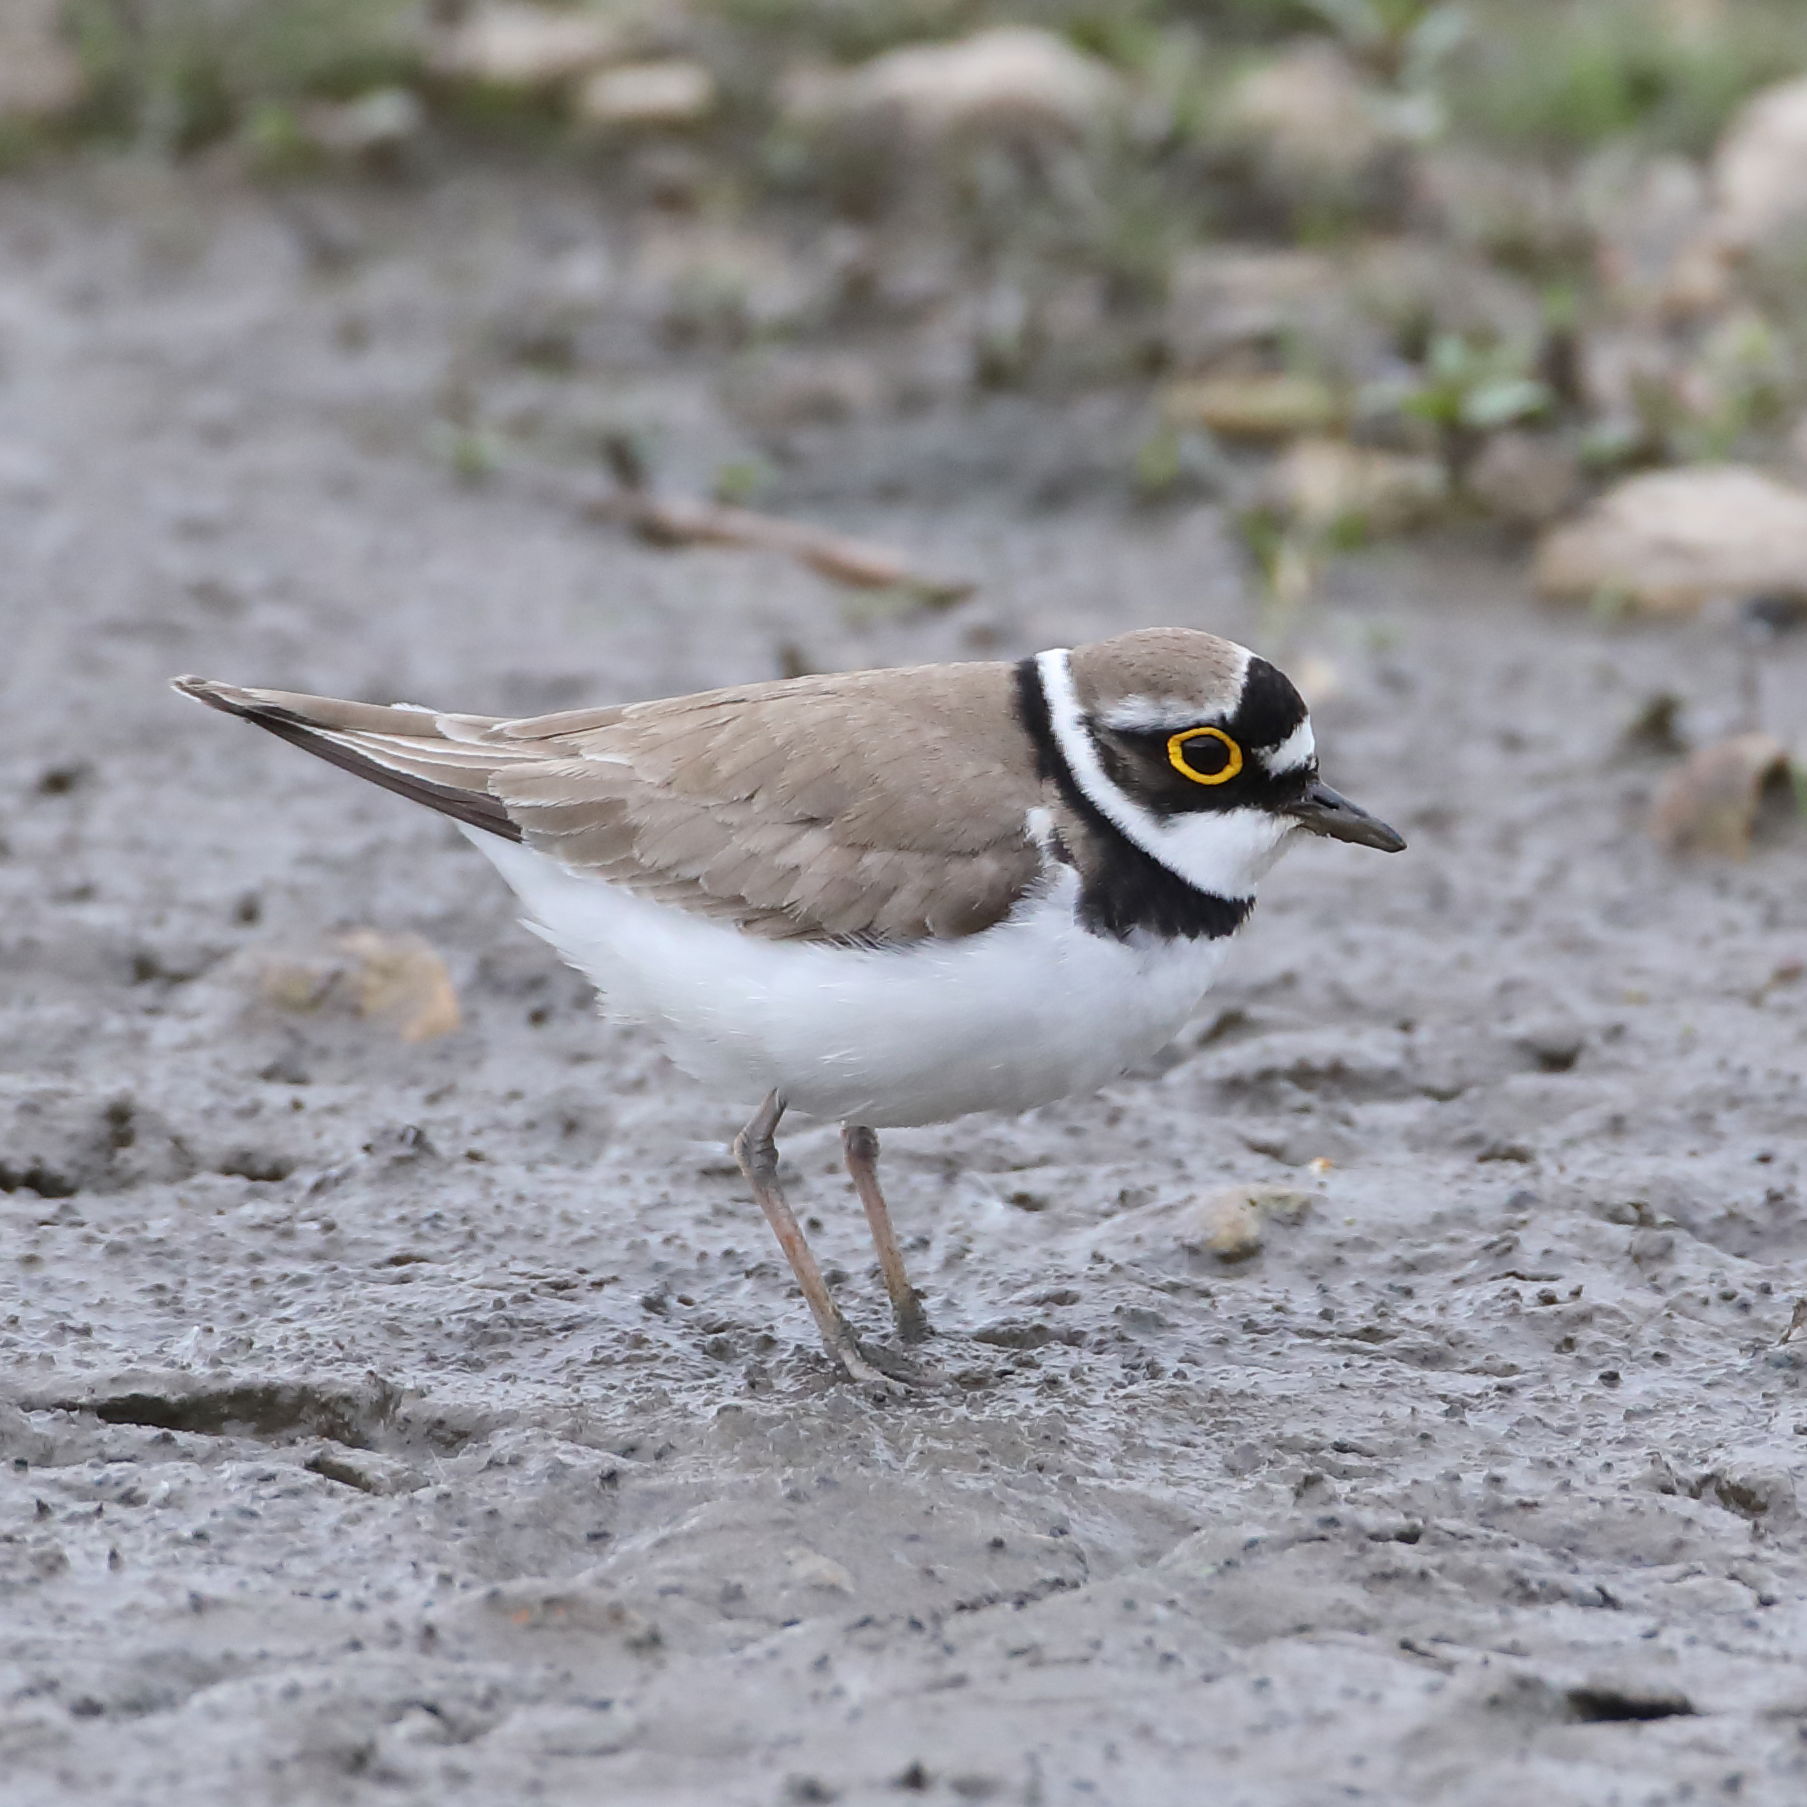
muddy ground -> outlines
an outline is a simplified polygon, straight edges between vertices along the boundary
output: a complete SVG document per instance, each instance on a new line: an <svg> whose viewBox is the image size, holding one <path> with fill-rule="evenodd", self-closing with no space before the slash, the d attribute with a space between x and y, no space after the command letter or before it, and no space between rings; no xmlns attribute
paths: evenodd
<svg viewBox="0 0 1807 1807"><path fill-rule="evenodd" d="M1284 861L1198 1029L1149 1074L1068 1106L887 1137L894 1205L936 1321L948 1395L880 1405L833 1379L780 1259L722 1150L741 1102L704 1095L637 1033L605 1027L447 824L169 695L172 672L511 712L837 666L1021 652L1158 621L1260 635L1220 511L1128 506L1134 403L1011 399L798 429L772 505L898 544L982 587L960 610L874 616L775 556L644 548L581 515L598 421L657 426L662 475L696 485L749 446L718 401L721 358L660 344L632 249L579 192L486 177L396 196L271 199L121 167L15 181L0 196L0 1349L0 1799L10 1802L1272 1803L1800 1801L1807 1783L1807 1533L1796 1486L1807 1436L1807 1353L1782 1339L1807 1281L1801 1162L1807 843L1787 836L1742 866L1670 864L1642 827L1662 761L1620 743L1643 699L1673 689L1698 734L1736 715L1736 659L1723 625L1632 627L1540 610L1505 548L1376 552L1340 565L1308 626L1328 775L1411 835L1404 858L1315 844ZM336 1009L282 1011L260 997L259 963L355 926L425 936L457 980L465 1026L418 1044ZM829 1128L797 1126L784 1144L798 1196L854 1315L877 1330L883 1299ZM1199 1247L1199 1202L1244 1182L1310 1193L1239 1265ZM574 369L547 372L501 342L553 281L567 283L584 337ZM1807 731L1807 646L1768 659L1771 726Z"/></svg>

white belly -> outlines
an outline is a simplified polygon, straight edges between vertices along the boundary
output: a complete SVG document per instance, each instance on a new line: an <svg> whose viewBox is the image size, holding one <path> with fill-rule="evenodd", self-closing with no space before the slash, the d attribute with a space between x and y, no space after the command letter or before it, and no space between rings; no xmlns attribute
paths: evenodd
<svg viewBox="0 0 1807 1807"><path fill-rule="evenodd" d="M764 940L570 871L526 847L467 830L533 914L529 924L596 985L610 1016L655 1027L672 1058L688 1072L749 1105L775 1087L792 1107L813 1116L885 1127L937 1122L982 1109L1021 1110L1105 1084L1169 1040L1196 1008L1226 956L1227 940L1167 943L1139 937L1129 944L1087 933L1073 920L1078 879L1066 868L1007 920L976 936L887 950Z"/></svg>

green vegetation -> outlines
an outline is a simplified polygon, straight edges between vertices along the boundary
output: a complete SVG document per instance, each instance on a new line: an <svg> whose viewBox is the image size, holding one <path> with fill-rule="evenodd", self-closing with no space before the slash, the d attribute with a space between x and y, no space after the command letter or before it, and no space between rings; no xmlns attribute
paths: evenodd
<svg viewBox="0 0 1807 1807"><path fill-rule="evenodd" d="M1792 0L1546 0L1542 5L1505 2L1477 8L1477 23L1450 64L1443 92L1462 133L1539 156L1578 154L1617 138L1634 137L1647 149L1704 154L1741 101L1757 87L1807 70L1807 9Z"/></svg>
<svg viewBox="0 0 1807 1807"><path fill-rule="evenodd" d="M412 11L406 0L266 0L252 5L225 0L69 0L66 17L90 86L78 123L101 135L171 154L192 150L256 122L259 130L270 132L270 108L313 96L341 97L418 75L418 49L408 29Z"/></svg>
<svg viewBox="0 0 1807 1807"><path fill-rule="evenodd" d="M776 72L801 57L848 64L908 42L949 38L997 22L1033 23L1062 33L1078 47L1137 76L1169 111L1169 149L1194 141L1229 71L1250 52L1313 37L1338 45L1391 100L1403 129L1420 137L1443 131L1542 157L1579 155L1613 139L1632 138L1647 148L1703 152L1742 99L1760 85L1807 69L1807 9L1794 0L1017 0L697 0L723 56L722 78L731 92L744 85L745 71ZM67 0L67 26L90 80L79 126L178 154L249 128L271 134L271 112L311 96L344 97L384 83L420 81L425 9L414 0ZM442 96L463 117L484 121L542 104L523 94Z"/></svg>
<svg viewBox="0 0 1807 1807"><path fill-rule="evenodd" d="M1487 433L1525 422L1546 414L1556 400L1548 384L1532 372L1533 352L1509 345L1481 345L1457 333L1438 333L1429 344L1418 383L1401 398L1401 412L1429 423L1437 431L1444 460L1452 472L1460 474Z"/></svg>
<svg viewBox="0 0 1807 1807"><path fill-rule="evenodd" d="M444 54L459 10L428 0L67 0L65 22L87 83L80 108L52 124L0 118L0 165L86 140L173 160L209 150L262 180L331 168L409 174L447 157L523 147L571 161L685 247L662 274L657 328L668 346L715 354L940 329L952 334L974 389L1157 383L1156 425L1125 459L1127 485L1147 502L1229 496L1267 590L1284 601L1349 537L1398 529L1359 510L1307 529L1289 506L1243 508L1236 460L1312 435L1435 462L1462 507L1538 436L1588 482L1640 464L1753 457L1777 448L1807 397L1807 246L1713 240L1704 160L1735 111L1762 85L1807 73L1804 0L700 0L640 8L646 51L604 45L526 74ZM995 46L957 106L909 92L858 118L860 85L835 72L902 45L952 41L1003 23L1052 32L998 88ZM617 129L580 99L605 59L692 57L710 101L690 115ZM580 363L580 336L552 317L508 322L495 347L515 364L556 382ZM472 421L448 418L433 447L463 481L482 482L507 449ZM767 487L766 467L746 460L720 471L719 494L746 501ZM627 0L541 0L581 18L631 19ZM832 221L846 234L834 271L814 251ZM1238 246L1213 275L1211 247ZM1490 467L1474 463L1510 432Z"/></svg>

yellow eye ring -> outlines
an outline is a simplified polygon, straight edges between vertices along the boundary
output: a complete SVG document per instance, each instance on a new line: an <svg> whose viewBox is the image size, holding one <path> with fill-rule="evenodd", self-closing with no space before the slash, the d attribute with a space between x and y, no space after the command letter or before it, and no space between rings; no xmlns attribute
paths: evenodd
<svg viewBox="0 0 1807 1807"><path fill-rule="evenodd" d="M1167 742L1168 759L1174 769L1193 782L1213 786L1227 782L1239 775L1243 768L1244 758L1241 747L1227 732L1213 725L1183 731L1172 735ZM1187 762L1186 751L1188 744L1200 740L1212 740L1222 745L1226 763L1217 772L1207 773L1195 769Z"/></svg>

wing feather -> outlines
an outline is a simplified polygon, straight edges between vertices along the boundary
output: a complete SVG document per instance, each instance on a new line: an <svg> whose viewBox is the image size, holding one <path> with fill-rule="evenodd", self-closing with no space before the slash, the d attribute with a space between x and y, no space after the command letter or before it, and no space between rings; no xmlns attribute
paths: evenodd
<svg viewBox="0 0 1807 1807"><path fill-rule="evenodd" d="M972 664L811 677L656 701L503 720L178 680L184 692L253 721L325 758L474 825L524 841L568 868L767 937L899 942L976 933L1002 919L1037 881L1043 860L1025 830L1029 810L1049 804L1028 736L1016 719L1010 667Z"/></svg>

